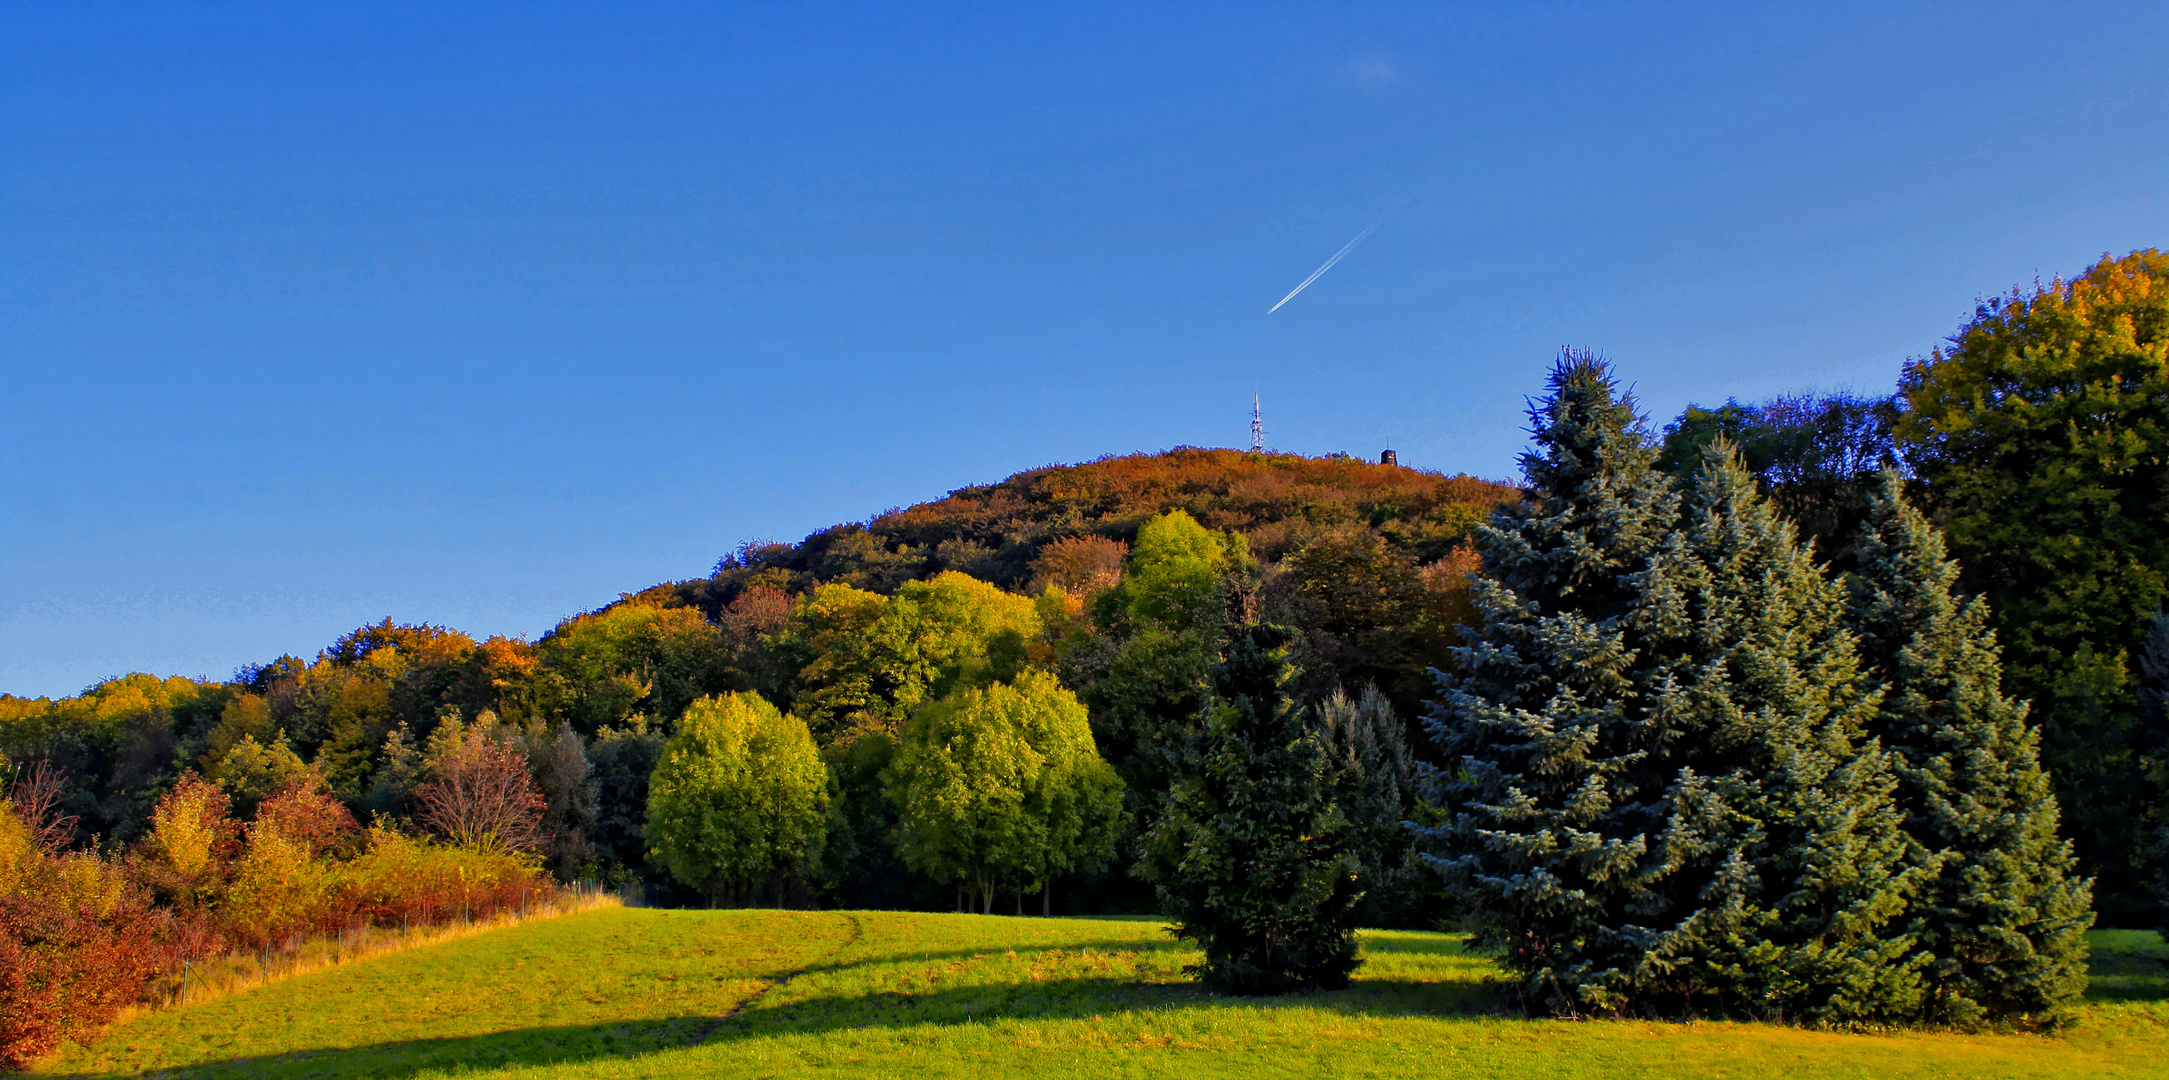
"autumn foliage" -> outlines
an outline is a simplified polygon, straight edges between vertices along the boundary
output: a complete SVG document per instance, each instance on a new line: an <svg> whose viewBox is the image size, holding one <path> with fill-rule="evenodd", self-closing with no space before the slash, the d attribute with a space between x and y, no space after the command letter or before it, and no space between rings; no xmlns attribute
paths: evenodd
<svg viewBox="0 0 2169 1080"><path fill-rule="evenodd" d="M175 992L183 963L360 927L439 923L528 907L557 894L529 859L509 852L445 845L382 827L364 831L311 772L260 802L252 821L235 821L224 791L190 773L155 804L149 834L124 851L108 855L64 848L36 769L0 805L0 1067L22 1067L68 1040L87 1040L123 1007L164 1001Z"/></svg>

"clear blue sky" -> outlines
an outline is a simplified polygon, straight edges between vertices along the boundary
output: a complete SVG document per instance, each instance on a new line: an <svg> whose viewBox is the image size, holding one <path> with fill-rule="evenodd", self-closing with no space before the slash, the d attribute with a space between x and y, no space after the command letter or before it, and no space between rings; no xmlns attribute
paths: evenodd
<svg viewBox="0 0 2169 1080"><path fill-rule="evenodd" d="M1047 463L1182 444L1243 445L1254 391L1277 449L1373 453L1390 442L1409 465L1503 477L1522 441L1520 406L1561 344L1608 353L1661 421L1686 403L1804 388L1879 390L1966 318L1976 298L2169 238L2169 7L2158 3L1163 5L408 5L14 4L0 21L0 691L61 694L125 670L220 676L384 616L526 635L648 583L699 575L741 539L783 539ZM1277 314L1265 309L1401 200L1408 206Z"/></svg>

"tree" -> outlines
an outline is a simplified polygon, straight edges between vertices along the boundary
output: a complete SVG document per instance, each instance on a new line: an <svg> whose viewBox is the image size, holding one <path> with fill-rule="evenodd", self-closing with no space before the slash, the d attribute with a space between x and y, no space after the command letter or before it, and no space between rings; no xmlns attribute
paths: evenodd
<svg viewBox="0 0 2169 1080"><path fill-rule="evenodd" d="M541 825L548 839L543 850L548 865L560 880L572 880L593 851L590 838L600 814L599 789L583 739L568 721L560 721L555 730L537 723L525 733L528 768L545 800L546 811Z"/></svg>
<svg viewBox="0 0 2169 1080"><path fill-rule="evenodd" d="M1691 405L1666 428L1658 468L1684 481L1700 469L1707 447L1719 437L1732 442L1768 498L1815 543L1819 552L1842 568L1852 567L1852 547L1882 472L1899 465L1894 431L1900 411L1895 399L1861 397L1850 393L1786 394L1749 406L1733 401L1711 411Z"/></svg>
<svg viewBox="0 0 2169 1080"><path fill-rule="evenodd" d="M1471 590L1481 621L1454 653L1456 675L1440 677L1441 696L1428 721L1446 761L1432 799L1450 813L1445 823L1424 833L1478 932L1477 944L1500 951L1526 1006L1561 1012L1622 1008L1632 1000L1646 950L1642 912L1660 906L1652 863L1666 819L1665 793L1678 768L1666 758L1674 743L1655 737L1649 690L1664 670L1678 629L1659 618L1659 604L1686 586L1672 580L1680 499L1654 466L1655 455L1631 399L1618 393L1607 364L1586 353L1568 353L1551 369L1545 398L1529 410L1534 447L1521 457L1526 499L1500 509L1476 539L1482 561Z"/></svg>
<svg viewBox="0 0 2169 1080"><path fill-rule="evenodd" d="M525 755L507 741L496 738L495 716L485 714L471 727L449 718L433 736L428 770L431 778L416 791L420 823L456 845L490 853L538 851L548 840L542 826L547 803L527 769Z"/></svg>
<svg viewBox="0 0 2169 1080"><path fill-rule="evenodd" d="M259 743L253 735L244 735L212 768L207 777L233 796L236 812L243 816L252 816L259 801L271 796L310 771L285 738L283 732L273 737L268 746Z"/></svg>
<svg viewBox="0 0 2169 1080"><path fill-rule="evenodd" d="M1723 1013L1838 1020L1906 1015L1915 1004L1904 935L1889 932L1919 874L1907 868L1885 759L1856 738L1876 699L1861 687L1841 596L1722 440L1695 478L1686 507L1654 466L1655 447L1603 361L1571 352L1553 369L1547 397L1531 410L1536 447L1522 458L1528 499L1479 533L1483 562L1473 591L1484 621L1461 650L1431 723L1450 761L1436 793L1451 817L1429 834L1484 943L1500 950L1527 1006L1556 1012Z"/></svg>
<svg viewBox="0 0 2169 1080"><path fill-rule="evenodd" d="M1177 781L1165 812L1148 833L1140 874L1153 884L1178 936L1197 942L1205 957L1199 971L1206 984L1234 994L1262 994L1344 986L1358 963L1351 913L1362 896L1355 830L1338 805L1333 763L1317 730L1305 721L1310 712L1288 697L1287 630L1269 625L1251 625L1231 634L1227 651L1214 673L1213 696L1199 741L1196 773Z"/></svg>
<svg viewBox="0 0 2169 1080"><path fill-rule="evenodd" d="M1049 674L1026 671L1014 683L967 689L922 709L905 730L886 777L888 795L898 810L897 853L914 869L971 890L983 913L991 913L993 898L1004 881L1017 891L1044 890L1055 875L1103 866L1110 857L1120 810L1121 782L1097 753L1084 707Z"/></svg>
<svg viewBox="0 0 2169 1080"><path fill-rule="evenodd" d="M1916 908L1914 934L1920 951L1934 958L1924 971L1929 1019L1952 1024L2049 1018L2074 1001L2086 986L2086 930L2092 923L2090 884L2077 876L2071 844L2057 835L2058 804L2038 755L2038 733L2026 722L2027 706L2001 692L2001 668L1986 602L1954 595L1959 569L1946 557L1943 539L1905 499L1897 475L1885 474L1856 547L1860 568L1853 582L1852 617L1872 679L1884 693L1870 733L1896 755L1899 806L1907 813L1907 831L1939 870Z"/></svg>
<svg viewBox="0 0 2169 1080"><path fill-rule="evenodd" d="M733 895L750 900L764 884L770 886L780 907L789 880L818 865L830 827L830 778L804 721L782 713L756 693L742 692L695 701L664 748L649 787L647 830L653 857L683 883L729 900Z"/></svg>
<svg viewBox="0 0 2169 1080"><path fill-rule="evenodd" d="M1111 862L1123 812L1123 783L1110 764L1099 754L1085 706L1050 673L1026 671L1008 685L1021 707L1017 716L1025 739L1039 760L1038 773L1027 783L1022 812L1034 824L1019 872L1020 892L1041 891L1043 916L1051 914L1052 880L1064 874L1097 872Z"/></svg>
<svg viewBox="0 0 2169 1080"><path fill-rule="evenodd" d="M1424 862L1406 823L1431 816L1420 794L1419 766L1405 738L1405 725L1386 696L1371 686L1353 701L1338 690L1317 706L1317 725L1335 781L1335 800L1353 830L1359 885L1364 894L1354 916L1360 926L1434 930L1446 910L1437 875Z"/></svg>
<svg viewBox="0 0 2169 1080"><path fill-rule="evenodd" d="M2146 925L2152 921L2135 853L2143 850L2140 822L2148 799L2143 758L2169 741L2169 731L2139 714L2132 660L2143 645L2151 616L2169 599L2169 531L2160 527L2169 505L2169 254L2149 249L2095 263L2080 276L1984 302L1946 348L1908 364L1899 384L1908 406L1898 431L1962 568L1965 588L1985 595L2003 652L2007 689L2031 703L2043 734L2043 752L2085 870L2097 876L2097 897L2111 925Z"/></svg>
<svg viewBox="0 0 2169 1080"><path fill-rule="evenodd" d="M1660 904L1632 919L1650 932L1633 1002L1641 1008L1851 1023L1914 1019L1921 1009L1920 956L1906 925L1908 906L1934 868L1911 862L1889 754L1863 735L1880 697L1861 677L1842 587L1828 576L1728 445L1719 442L1691 488L1683 548L1691 564L1672 577L1689 588L1658 606L1658 619L1682 628L1680 661L1650 687L1654 738L1668 744L1657 755L1678 769L1665 793L1667 817L1655 859L1641 868Z"/></svg>
<svg viewBox="0 0 2169 1080"><path fill-rule="evenodd" d="M594 847L608 862L630 875L644 875L648 869L647 853L650 849L646 821L650 782L667 740L664 735L647 725L645 717L636 716L628 726L605 726L588 748L597 793L598 815L593 827Z"/></svg>
<svg viewBox="0 0 2169 1080"><path fill-rule="evenodd" d="M771 644L795 673L791 711L805 718L824 747L868 731L893 735L921 704L945 696L960 685L986 680L990 645L1005 638L1036 639L1042 622L1033 602L952 570L927 581L906 583L886 598L844 585L823 585L803 596Z"/></svg>

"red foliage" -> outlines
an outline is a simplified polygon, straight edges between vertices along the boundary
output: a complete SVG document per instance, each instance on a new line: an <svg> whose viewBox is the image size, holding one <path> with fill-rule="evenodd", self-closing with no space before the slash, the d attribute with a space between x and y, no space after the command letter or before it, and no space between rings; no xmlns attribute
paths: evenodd
<svg viewBox="0 0 2169 1080"><path fill-rule="evenodd" d="M321 777L311 771L292 780L278 793L260 804L255 821L256 828L268 828L292 841L304 845L313 857L334 849L358 832L359 826L347 808L326 791Z"/></svg>
<svg viewBox="0 0 2169 1080"><path fill-rule="evenodd" d="M416 792L423 811L418 817L424 825L460 846L485 850L534 851L549 839L541 824L547 804L528 771L524 758L509 747L481 737L470 737L437 765L437 777Z"/></svg>
<svg viewBox="0 0 2169 1080"><path fill-rule="evenodd" d="M189 947L202 948L210 943L204 927L150 907L139 891L105 914L77 909L62 898L47 894L0 897L0 1067L22 1068L66 1039L86 1040L121 1009L143 1000L156 981L175 968Z"/></svg>

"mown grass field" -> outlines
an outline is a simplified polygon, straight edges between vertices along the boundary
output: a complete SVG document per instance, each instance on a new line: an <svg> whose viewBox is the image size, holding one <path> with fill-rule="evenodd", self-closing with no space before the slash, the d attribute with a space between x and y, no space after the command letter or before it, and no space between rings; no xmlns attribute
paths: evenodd
<svg viewBox="0 0 2169 1080"><path fill-rule="evenodd" d="M2096 986L2074 1029L2064 1035L1842 1034L1757 1025L1534 1021L1492 1015L1483 981L1494 969L1446 935L1381 931L1364 936L1366 962L1350 990L1263 1001L1220 998L1196 990L1181 973L1194 954L1170 941L1156 921L1018 918L866 912L669 911L603 908L311 974L185 1008L141 1016L42 1065L44 1074L305 1077L693 1077L697 1076L1242 1077L2141 1077L2169 1077L2169 949L2152 933L2097 933Z"/></svg>

